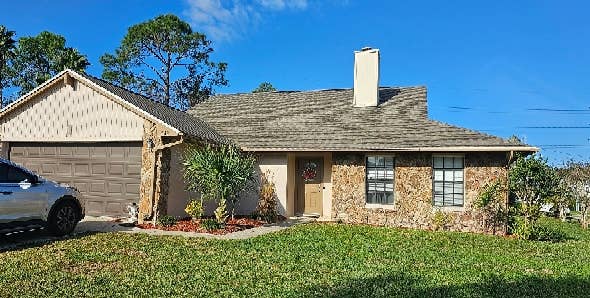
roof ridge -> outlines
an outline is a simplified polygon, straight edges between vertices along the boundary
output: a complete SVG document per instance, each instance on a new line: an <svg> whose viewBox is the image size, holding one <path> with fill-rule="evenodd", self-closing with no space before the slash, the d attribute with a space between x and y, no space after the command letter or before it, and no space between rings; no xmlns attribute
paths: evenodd
<svg viewBox="0 0 590 298"><path fill-rule="evenodd" d="M154 103L159 104L170 109L182 112L184 112L183 110L167 105L161 102L155 100L150 97L144 95L114 83L92 75L84 73L77 73L83 76L87 76L100 81L104 83L120 89L126 92L128 92L138 96L140 96Z"/></svg>

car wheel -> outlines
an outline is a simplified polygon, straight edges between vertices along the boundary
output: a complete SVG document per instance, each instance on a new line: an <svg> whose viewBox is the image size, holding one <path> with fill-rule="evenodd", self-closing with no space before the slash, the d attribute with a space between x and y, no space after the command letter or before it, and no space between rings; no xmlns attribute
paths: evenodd
<svg viewBox="0 0 590 298"><path fill-rule="evenodd" d="M75 228L79 220L79 214L78 207L74 203L65 201L61 203L53 209L48 219L48 227L51 234L58 236L62 236L71 233Z"/></svg>

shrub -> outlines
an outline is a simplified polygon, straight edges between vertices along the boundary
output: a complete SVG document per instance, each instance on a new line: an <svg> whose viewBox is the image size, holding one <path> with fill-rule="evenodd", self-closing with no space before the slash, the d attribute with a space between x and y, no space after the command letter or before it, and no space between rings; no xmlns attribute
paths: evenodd
<svg viewBox="0 0 590 298"><path fill-rule="evenodd" d="M187 205L185 209L185 211L193 220L201 218L204 214L203 201L202 199L198 200L192 199Z"/></svg>
<svg viewBox="0 0 590 298"><path fill-rule="evenodd" d="M534 226L540 215L540 206L544 203L558 192L559 180L554 169L547 164L547 160L537 155L531 155L527 157L519 156L514 163L510 166L509 177L509 184L510 190L519 200L518 210L520 214L526 222L526 226L530 227Z"/></svg>
<svg viewBox="0 0 590 298"><path fill-rule="evenodd" d="M268 222L276 222L278 215L277 209L278 203L278 198L276 192L275 183L269 180L270 172L269 170L261 175L261 182L259 199L255 214L257 218L264 220Z"/></svg>
<svg viewBox="0 0 590 298"><path fill-rule="evenodd" d="M174 226L172 225L176 224L177 220L174 216L168 215L163 215L157 218L157 225L160 226L167 227Z"/></svg>
<svg viewBox="0 0 590 298"><path fill-rule="evenodd" d="M223 227L217 220L209 218L210 219L205 219L201 221L201 227L208 231L219 229Z"/></svg>
<svg viewBox="0 0 590 298"><path fill-rule="evenodd" d="M504 227L508 220L508 209L506 208L507 200L506 196L504 195L506 190L506 181L501 179L497 179L483 188L478 197L474 202L474 207L482 212L482 225L484 229L490 231L495 234L498 228Z"/></svg>
<svg viewBox="0 0 590 298"><path fill-rule="evenodd" d="M534 226L529 240L545 241L558 242L564 241L567 237L564 232L556 228L539 225Z"/></svg>
<svg viewBox="0 0 590 298"><path fill-rule="evenodd" d="M559 229L555 227L550 226L542 225L538 223L532 224L521 217L517 217L514 222L515 224L513 227L513 233L520 239L526 240L543 241L559 242L567 239L566 233Z"/></svg>
<svg viewBox="0 0 590 298"><path fill-rule="evenodd" d="M231 204L230 211L233 219L235 214L235 210L240 198L238 194L245 189L254 176L254 170L255 158L248 154L243 153L236 145L222 145L218 147L208 146L193 146L189 148L185 154L183 163L184 167L184 176L189 190L199 191L205 200L214 200L219 202L228 200Z"/></svg>
<svg viewBox="0 0 590 298"><path fill-rule="evenodd" d="M226 205L227 207L226 202L225 200L221 200L219 203L218 207L215 209L214 214L216 219L219 224L223 224L227 220L228 214L227 216Z"/></svg>

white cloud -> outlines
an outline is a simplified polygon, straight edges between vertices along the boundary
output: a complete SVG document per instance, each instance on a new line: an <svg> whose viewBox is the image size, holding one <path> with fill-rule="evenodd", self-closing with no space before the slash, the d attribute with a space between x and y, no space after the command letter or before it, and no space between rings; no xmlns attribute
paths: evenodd
<svg viewBox="0 0 590 298"><path fill-rule="evenodd" d="M270 12L286 11L291 10L303 10L307 8L308 4L307 0L255 0L251 1L239 0L186 0L188 7L185 13L189 18L195 30L206 33L209 38L216 41L226 41L234 39L247 33L250 28L256 27L261 20L263 15Z"/></svg>

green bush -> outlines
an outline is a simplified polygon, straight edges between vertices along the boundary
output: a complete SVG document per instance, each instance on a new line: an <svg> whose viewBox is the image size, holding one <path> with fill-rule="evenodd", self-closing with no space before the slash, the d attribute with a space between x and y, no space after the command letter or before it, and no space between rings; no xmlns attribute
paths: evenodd
<svg viewBox="0 0 590 298"><path fill-rule="evenodd" d="M252 155L242 152L239 147L232 145L222 145L217 147L211 146L202 146L192 145L185 153L183 160L184 170L184 176L188 190L200 192L203 199L216 201L225 204L229 204L229 211L234 219L236 206L238 205L240 198L239 193L248 187L254 176L254 167L256 160Z"/></svg>
<svg viewBox="0 0 590 298"><path fill-rule="evenodd" d="M531 224L527 221L520 217L516 217L514 221L514 225L512 227L512 232L520 239L526 240L543 241L560 242L566 240L567 236L565 232L553 226L544 225L539 223Z"/></svg>
<svg viewBox="0 0 590 298"><path fill-rule="evenodd" d="M215 229L220 229L224 226L216 220L214 219L212 219L208 218L210 219L205 219L202 221L201 222L201 227L208 231L217 230Z"/></svg>
<svg viewBox="0 0 590 298"><path fill-rule="evenodd" d="M174 216L168 215L163 215L157 218L157 225L160 226L167 227L174 226L172 225L176 224L177 220Z"/></svg>
<svg viewBox="0 0 590 298"><path fill-rule="evenodd" d="M558 229L551 227L539 225L534 226L530 235L530 240L543 241L560 242L566 240L567 236L564 232Z"/></svg>
<svg viewBox="0 0 590 298"><path fill-rule="evenodd" d="M201 218L204 214L203 201L202 199L198 200L194 199L187 204L185 211L193 220Z"/></svg>

